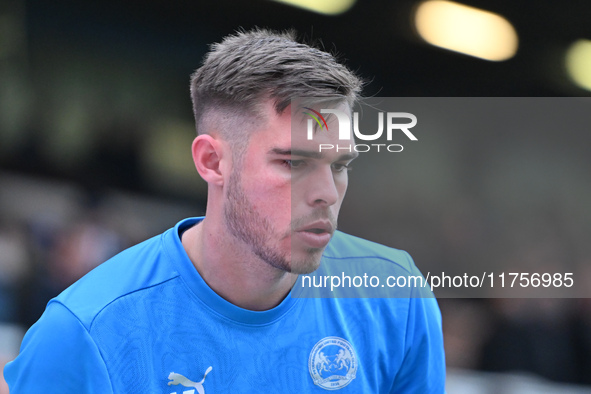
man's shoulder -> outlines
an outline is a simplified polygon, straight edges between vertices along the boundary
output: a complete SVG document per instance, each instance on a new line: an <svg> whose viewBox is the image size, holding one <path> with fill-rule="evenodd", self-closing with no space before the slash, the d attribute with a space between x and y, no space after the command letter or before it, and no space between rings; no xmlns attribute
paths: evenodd
<svg viewBox="0 0 591 394"><path fill-rule="evenodd" d="M380 261L389 264L394 264L406 271L411 272L416 270L413 260L407 252L354 236L340 231L336 231L325 251L324 257L328 259L353 260L367 260Z"/></svg>
<svg viewBox="0 0 591 394"><path fill-rule="evenodd" d="M122 297L143 290L152 288L173 278L178 276L167 255L166 237L171 230L151 238L123 251L100 265L80 279L51 301L60 303L72 312L88 330L97 315L111 304Z"/></svg>

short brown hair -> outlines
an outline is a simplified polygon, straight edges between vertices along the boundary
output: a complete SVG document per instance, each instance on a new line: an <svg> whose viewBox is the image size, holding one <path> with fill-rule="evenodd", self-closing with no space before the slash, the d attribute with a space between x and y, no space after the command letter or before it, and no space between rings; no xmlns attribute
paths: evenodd
<svg viewBox="0 0 591 394"><path fill-rule="evenodd" d="M333 55L303 43L297 42L293 32L278 33L263 29L256 29L248 32L242 31L224 38L222 42L213 45L204 59L203 65L191 75L191 94L196 125L198 134L208 134L214 124L223 137L231 142L238 140L244 145L244 141L248 139L248 130L261 115L260 106L266 100L272 100L277 114L281 114L290 104L291 100L298 97L313 97L347 102L351 107L360 95L362 82L353 72L337 61Z"/></svg>

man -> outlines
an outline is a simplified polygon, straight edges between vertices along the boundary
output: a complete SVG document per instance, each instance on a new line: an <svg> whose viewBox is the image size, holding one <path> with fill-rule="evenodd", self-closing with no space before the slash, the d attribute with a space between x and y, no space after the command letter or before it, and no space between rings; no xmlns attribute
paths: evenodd
<svg viewBox="0 0 591 394"><path fill-rule="evenodd" d="M336 143L336 133L317 132L313 141L292 130L306 124L299 107L291 102L296 97L313 97L312 105L329 105L349 113L361 87L361 81L329 54L296 42L291 35L259 30L237 34L212 47L203 64L192 76L191 91L198 134L191 147L196 170L209 184L206 217L186 219L167 232L127 250L103 264L50 302L42 318L27 332L18 357L4 369L12 394L40 392L145 393L294 393L339 390L352 393L439 393L444 391L444 366L440 314L434 298L297 298L289 295L299 275L313 272L324 262L354 261L369 265L387 263L403 274L418 272L408 254L337 232L336 222L348 183L347 168L355 157L354 150L318 152L317 143ZM354 141L338 141L352 146Z"/></svg>

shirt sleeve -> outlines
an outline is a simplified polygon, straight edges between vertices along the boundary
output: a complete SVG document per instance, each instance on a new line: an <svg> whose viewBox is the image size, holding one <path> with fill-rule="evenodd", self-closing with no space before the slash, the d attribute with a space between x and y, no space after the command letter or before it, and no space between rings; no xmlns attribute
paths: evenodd
<svg viewBox="0 0 591 394"><path fill-rule="evenodd" d="M4 375L9 387L11 394L50 393L83 392L88 393L113 393L107 369L98 348L87 330L80 320L68 309L62 304L56 301L52 301L38 322L34 324L24 337L19 354L15 360L7 364L4 371Z"/></svg>
<svg viewBox="0 0 591 394"><path fill-rule="evenodd" d="M429 288L413 291L412 296L409 300L409 310L405 343L405 356L401 367L396 376L394 385L391 391L393 393L445 393L445 378L446 374L441 315L439 307ZM413 267L417 275L421 275L418 269Z"/></svg>

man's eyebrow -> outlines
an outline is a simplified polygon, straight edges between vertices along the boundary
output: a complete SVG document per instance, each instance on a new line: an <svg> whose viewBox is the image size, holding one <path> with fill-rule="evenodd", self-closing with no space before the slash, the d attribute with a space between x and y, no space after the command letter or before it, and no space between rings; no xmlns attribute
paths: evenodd
<svg viewBox="0 0 591 394"><path fill-rule="evenodd" d="M313 151L307 150L294 149L290 149L272 148L269 152L273 154L289 156L297 156L311 158L320 159L325 156L320 152ZM345 153L339 156L336 161L351 160L355 159L360 155L357 151Z"/></svg>
<svg viewBox="0 0 591 394"><path fill-rule="evenodd" d="M323 157L322 153L320 152L305 150L291 149L271 148L270 153L279 155L290 156L292 155L319 159Z"/></svg>
<svg viewBox="0 0 591 394"><path fill-rule="evenodd" d="M359 155L360 154L356 151L353 151L353 152L342 154L344 155L339 156L337 161L353 160L357 158Z"/></svg>

